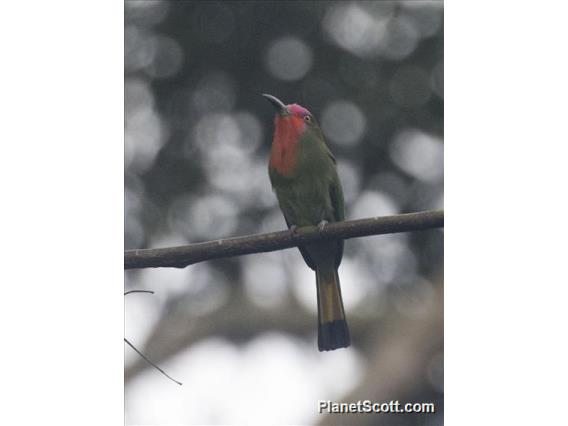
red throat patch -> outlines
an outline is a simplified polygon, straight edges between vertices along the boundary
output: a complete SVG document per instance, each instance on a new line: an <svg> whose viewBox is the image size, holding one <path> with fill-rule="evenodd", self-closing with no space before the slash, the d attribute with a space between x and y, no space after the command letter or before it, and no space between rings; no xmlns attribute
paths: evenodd
<svg viewBox="0 0 568 426"><path fill-rule="evenodd" d="M275 119L275 130L270 161L270 166L280 174L286 176L292 174L297 162L297 146L300 138L305 128L305 124L302 118L294 115L282 117L277 116Z"/></svg>

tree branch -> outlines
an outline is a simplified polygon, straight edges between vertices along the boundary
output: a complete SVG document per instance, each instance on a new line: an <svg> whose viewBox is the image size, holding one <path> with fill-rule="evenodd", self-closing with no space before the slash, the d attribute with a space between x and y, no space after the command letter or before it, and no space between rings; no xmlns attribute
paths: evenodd
<svg viewBox="0 0 568 426"><path fill-rule="evenodd" d="M299 245L317 241L336 239L346 239L365 236L424 230L443 227L444 217L443 210L421 212L330 223L321 231L315 226L297 228L294 232L284 231L231 238L205 242L176 247L148 249L125 250L125 269L129 269L153 267L173 267L182 268L206 260L256 253L274 251L294 247Z"/></svg>

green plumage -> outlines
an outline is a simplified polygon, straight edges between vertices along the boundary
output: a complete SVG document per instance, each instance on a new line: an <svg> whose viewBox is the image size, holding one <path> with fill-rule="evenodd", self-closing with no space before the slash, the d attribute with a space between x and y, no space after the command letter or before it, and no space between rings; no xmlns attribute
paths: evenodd
<svg viewBox="0 0 568 426"><path fill-rule="evenodd" d="M292 176L282 176L273 168L268 169L272 185L288 226L295 225L299 227L318 224L323 220L330 222L345 220L344 203L342 188L337 173L335 159L326 145L318 128L308 129L298 142L297 155L297 162ZM336 267L340 264L343 252L343 241L337 241L333 253ZM301 249L302 254L309 267L315 270L315 265L306 250Z"/></svg>
<svg viewBox="0 0 568 426"><path fill-rule="evenodd" d="M296 160L292 171L284 176L273 167L269 168L270 179L288 227L297 226L318 225L321 221L334 222L344 220L345 215L343 194L336 167L336 161L324 141L322 133L315 121L308 125L298 140L296 148ZM341 262L344 244L343 240L314 243L299 247L301 253L308 266L316 272L318 304L318 348L325 351L349 346L350 340L345 317L337 269Z"/></svg>

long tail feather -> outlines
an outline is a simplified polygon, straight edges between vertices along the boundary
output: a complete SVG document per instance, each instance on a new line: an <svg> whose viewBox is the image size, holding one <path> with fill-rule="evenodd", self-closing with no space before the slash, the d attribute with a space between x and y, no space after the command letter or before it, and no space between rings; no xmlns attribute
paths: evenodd
<svg viewBox="0 0 568 426"><path fill-rule="evenodd" d="M350 336L345 316L340 287L339 277L336 268L331 268L321 269L317 268L316 272L318 303L318 349L321 351L327 351L350 346Z"/></svg>

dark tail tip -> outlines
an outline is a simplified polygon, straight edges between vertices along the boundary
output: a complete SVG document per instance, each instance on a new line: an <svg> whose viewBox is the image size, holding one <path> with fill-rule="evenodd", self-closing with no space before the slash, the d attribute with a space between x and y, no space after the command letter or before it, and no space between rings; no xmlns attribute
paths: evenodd
<svg viewBox="0 0 568 426"><path fill-rule="evenodd" d="M318 331L318 347L319 351L327 351L350 346L351 341L347 324L345 320L333 320L335 321L319 324Z"/></svg>

